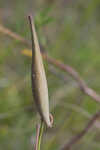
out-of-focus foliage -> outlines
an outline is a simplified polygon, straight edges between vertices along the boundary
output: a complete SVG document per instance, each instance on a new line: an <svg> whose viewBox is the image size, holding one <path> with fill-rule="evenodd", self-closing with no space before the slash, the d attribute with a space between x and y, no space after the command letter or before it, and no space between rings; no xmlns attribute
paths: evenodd
<svg viewBox="0 0 100 150"><path fill-rule="evenodd" d="M28 22L27 18L28 14L32 13L35 18L36 25L40 42L45 48L49 55L60 60L65 63L70 65L76 69L89 86L95 90L100 94L100 36L100 0L89 0L85 1L81 0L54 0L50 1L44 0L29 0L31 1L23 0L12 0L8 1L4 0L0 2L0 23L7 27L13 31L30 40L30 34ZM35 126L39 121L36 112L32 96L31 87L31 75L30 71L31 67L31 61L30 57L22 56L21 50L29 48L19 42L4 35L0 33L0 150L29 150L33 149L33 144L35 140L36 132ZM44 135L41 149L48 150L55 150L61 147L64 143L69 141L71 137L75 135L81 131L84 127L93 114L99 109L100 105L91 98L83 94L77 86L77 84L71 77L60 70L57 70L58 77L50 72L51 66L45 62L49 90L50 102L50 110L54 117L54 127L51 129L45 131ZM73 150L85 150L100 150L100 128L95 126L94 126L80 142L73 146ZM62 80L65 75L68 81L66 82Z"/></svg>

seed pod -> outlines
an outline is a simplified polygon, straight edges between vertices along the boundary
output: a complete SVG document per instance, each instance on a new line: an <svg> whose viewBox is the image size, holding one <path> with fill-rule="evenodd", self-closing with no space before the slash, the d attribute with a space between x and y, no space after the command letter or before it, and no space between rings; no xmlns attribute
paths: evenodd
<svg viewBox="0 0 100 150"><path fill-rule="evenodd" d="M45 122L48 127L51 127L52 126L50 121L49 112L49 105L48 90L46 77L43 64L42 59L42 58L39 45L36 33L34 24L32 20L32 18L33 17L29 16L30 28L31 28L32 44L32 91L34 98L37 109L40 115L42 120Z"/></svg>

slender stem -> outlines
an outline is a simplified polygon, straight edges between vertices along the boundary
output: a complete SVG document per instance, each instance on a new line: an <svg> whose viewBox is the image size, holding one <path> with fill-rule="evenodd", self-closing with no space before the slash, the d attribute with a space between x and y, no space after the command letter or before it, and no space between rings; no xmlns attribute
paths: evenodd
<svg viewBox="0 0 100 150"><path fill-rule="evenodd" d="M38 146L38 150L40 150L41 142L42 136L43 134L44 124L42 120L41 121L40 131L39 135Z"/></svg>
<svg viewBox="0 0 100 150"><path fill-rule="evenodd" d="M43 121L41 119L41 124L38 124L36 127L36 140L34 150L40 150L41 142L42 137L43 133L44 125Z"/></svg>
<svg viewBox="0 0 100 150"><path fill-rule="evenodd" d="M38 144L40 131L40 125L39 123L36 127L36 140L34 150L38 150Z"/></svg>

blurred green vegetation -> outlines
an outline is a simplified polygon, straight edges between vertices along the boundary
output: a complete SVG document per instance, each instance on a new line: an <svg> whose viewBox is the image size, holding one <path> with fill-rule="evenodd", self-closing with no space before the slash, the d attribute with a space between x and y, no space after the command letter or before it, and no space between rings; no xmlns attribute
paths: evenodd
<svg viewBox="0 0 100 150"><path fill-rule="evenodd" d="M9 28L9 29L30 40L30 35L28 22L27 17L30 12L34 16L40 43L44 46L49 55L60 60L65 63L70 65L77 70L77 71L90 87L100 93L100 37L100 0L89 0L85 1L81 0L61 0L63 1L57 0L39 0L35 1L31 0L30 1L24 0L4 0L0 2L0 23ZM33 150L33 143L35 142L36 130L36 125L39 121L35 108L32 96L31 87L31 59L21 54L21 50L27 48L24 44L0 33L0 150ZM83 94L77 86L77 83L67 74L58 69L57 68L57 73L63 76L66 76L67 80L66 83L60 78L51 73L48 69L50 66L45 62L48 84L50 100L50 110L54 117L54 125L53 129L49 129L45 131L43 138L42 145L41 149L48 150L55 150L60 148L64 143L69 141L71 137L75 135L81 131L84 127L92 115L99 109L100 105L91 98ZM99 143L100 135L100 129L94 126L77 144L73 146L73 150L90 150L100 150L100 141Z"/></svg>

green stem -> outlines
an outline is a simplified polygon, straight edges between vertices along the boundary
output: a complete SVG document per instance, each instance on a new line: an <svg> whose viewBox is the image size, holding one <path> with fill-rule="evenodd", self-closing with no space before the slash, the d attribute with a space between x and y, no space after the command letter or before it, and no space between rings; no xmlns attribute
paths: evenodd
<svg viewBox="0 0 100 150"><path fill-rule="evenodd" d="M40 150L41 142L42 137L43 133L44 125L43 121L41 121L40 131L39 135L38 146L38 150Z"/></svg>

